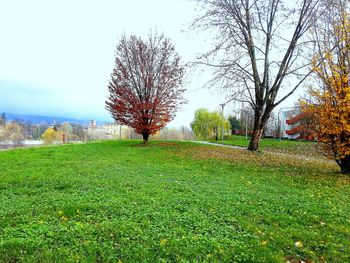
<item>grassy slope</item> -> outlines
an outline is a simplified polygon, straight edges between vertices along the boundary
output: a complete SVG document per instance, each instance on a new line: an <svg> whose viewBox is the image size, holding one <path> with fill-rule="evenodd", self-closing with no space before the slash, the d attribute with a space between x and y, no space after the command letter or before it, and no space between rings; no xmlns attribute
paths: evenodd
<svg viewBox="0 0 350 263"><path fill-rule="evenodd" d="M337 173L337 167L331 163L308 161L304 163L266 153L251 153L245 151L183 143L153 143L148 147L142 147L136 142L104 142L82 145L72 145L0 152L0 261L67 261L119 261L125 262L146 261L150 262L167 261L193 261L284 262L288 260L295 262L299 259L313 261L350 262L350 208L349 203L350 179Z"/></svg>

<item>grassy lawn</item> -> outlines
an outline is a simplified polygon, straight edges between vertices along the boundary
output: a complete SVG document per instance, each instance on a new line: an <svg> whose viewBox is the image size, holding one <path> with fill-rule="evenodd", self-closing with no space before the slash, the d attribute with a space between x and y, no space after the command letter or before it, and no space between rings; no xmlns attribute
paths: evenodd
<svg viewBox="0 0 350 263"><path fill-rule="evenodd" d="M300 154L308 156L322 156L322 152L316 142L302 141L288 140L284 139L282 140L270 138L264 138L260 140L259 149L263 151L263 150L292 154ZM246 147L248 146L250 138L246 139L246 136L239 136L235 135L231 136L225 137L224 144ZM221 145L222 141L220 140L216 141L211 139L211 142L220 143Z"/></svg>
<svg viewBox="0 0 350 263"><path fill-rule="evenodd" d="M261 262L350 262L350 178L339 174L335 163L319 160L299 161L265 152L253 153L246 151L187 143L153 142L146 148L136 141L106 142L13 150L0 153L0 261L5 262L77 262Z"/></svg>

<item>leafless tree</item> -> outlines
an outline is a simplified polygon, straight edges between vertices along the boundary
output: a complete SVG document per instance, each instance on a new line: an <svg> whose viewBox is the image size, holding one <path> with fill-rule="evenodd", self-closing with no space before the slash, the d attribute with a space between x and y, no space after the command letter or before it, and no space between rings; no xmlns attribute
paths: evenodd
<svg viewBox="0 0 350 263"><path fill-rule="evenodd" d="M313 60L314 66L322 71L315 74L316 78L320 80L320 74L326 78L330 79L334 72L330 72L330 66L324 62L328 59L325 57L331 53L333 57L333 63L342 63L338 60L347 55L341 53L344 52L344 45L349 44L345 41L341 41L341 38L348 39L347 32L342 33L338 31L341 29L340 24L345 28L347 27L347 20L350 13L350 0L332 0L332 2L332 6L326 10L321 18L315 21L312 33L313 41L316 42ZM318 81L321 87L325 85L324 80L322 81ZM326 4L331 1L331 0L324 0ZM339 34L335 34L336 31Z"/></svg>
<svg viewBox="0 0 350 263"><path fill-rule="evenodd" d="M252 108L245 106L247 107L242 107L240 111L240 135L245 135L247 132L250 136L251 135L254 127L254 112L252 109Z"/></svg>
<svg viewBox="0 0 350 263"><path fill-rule="evenodd" d="M10 122L12 123L7 123L4 129L4 137L7 142L11 142L14 147L16 147L22 145L25 139L25 134L24 127L20 124L16 122Z"/></svg>
<svg viewBox="0 0 350 263"><path fill-rule="evenodd" d="M5 113L2 113L0 117L0 127L4 127L6 123L6 117Z"/></svg>
<svg viewBox="0 0 350 263"><path fill-rule="evenodd" d="M160 130L160 132L152 136L154 140L193 140L194 138L192 131L187 127L183 126L179 128L172 128L164 127L164 128Z"/></svg>
<svg viewBox="0 0 350 263"><path fill-rule="evenodd" d="M212 29L217 29L216 42L214 48L207 53L199 57L198 64L209 66L213 68L214 77L210 82L211 86L216 85L228 91L230 95L238 101L248 103L254 111L254 124L252 136L248 148L250 150L257 150L264 129L273 109L284 101L298 88L311 73L309 59L305 47L311 44L306 34L326 7L320 2L326 0L297 0L293 1L281 0L197 0L205 13L193 22L193 28Z"/></svg>
<svg viewBox="0 0 350 263"><path fill-rule="evenodd" d="M276 115L273 111L268 121L265 129L267 134L274 137L275 138L281 138L283 134L283 127L282 120L278 113Z"/></svg>

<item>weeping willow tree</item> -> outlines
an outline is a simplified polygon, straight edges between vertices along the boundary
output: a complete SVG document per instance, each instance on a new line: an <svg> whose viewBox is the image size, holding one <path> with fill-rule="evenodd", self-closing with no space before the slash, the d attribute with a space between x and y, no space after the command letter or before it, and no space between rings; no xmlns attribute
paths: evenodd
<svg viewBox="0 0 350 263"><path fill-rule="evenodd" d="M230 131L230 122L226 119L217 111L211 112L204 108L200 108L195 112L195 116L193 122L191 123L191 127L196 137L202 139L206 140L215 135L215 139L218 140L218 138L222 136L222 132L226 133ZM224 129L222 130L222 125Z"/></svg>

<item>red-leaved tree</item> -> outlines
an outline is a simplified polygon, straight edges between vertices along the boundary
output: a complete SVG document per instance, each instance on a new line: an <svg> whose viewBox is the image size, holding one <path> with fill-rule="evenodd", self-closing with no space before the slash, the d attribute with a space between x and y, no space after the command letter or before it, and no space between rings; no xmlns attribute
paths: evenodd
<svg viewBox="0 0 350 263"><path fill-rule="evenodd" d="M137 133L142 135L145 143L148 141L149 136L157 132L176 116L175 114L181 104L185 102L183 96L184 90L183 85L184 69L179 56L170 42L163 34L150 34L146 41L133 35L129 37L123 36L117 46L115 57L115 66L108 86L109 96L106 102L106 107L111 113L114 119L119 123L133 128Z"/></svg>

